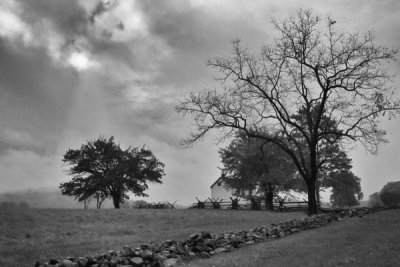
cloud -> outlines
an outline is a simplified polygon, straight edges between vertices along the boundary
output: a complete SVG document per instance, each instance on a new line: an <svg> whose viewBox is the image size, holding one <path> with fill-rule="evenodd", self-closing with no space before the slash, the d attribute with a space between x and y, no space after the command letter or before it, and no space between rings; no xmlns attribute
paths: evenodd
<svg viewBox="0 0 400 267"><path fill-rule="evenodd" d="M86 27L87 23L85 17L84 10L78 6L77 1L72 1L61 3L56 3L53 1L19 1L8 0L1 3L0 10L0 37L3 37L9 44L13 48L18 51L26 48L35 50L36 48L44 49L49 57L56 63L61 66L68 67L72 67L79 71L95 65L95 62L91 62L90 50L91 48L85 37ZM87 63L83 69L81 64L76 65L76 54L86 58Z"/></svg>
<svg viewBox="0 0 400 267"><path fill-rule="evenodd" d="M27 24L19 18L18 14L20 13L20 6L16 3L10 0L5 0L0 3L0 37L14 39L12 40L20 39L25 43L31 41L32 37L31 33Z"/></svg>
<svg viewBox="0 0 400 267"><path fill-rule="evenodd" d="M268 38L268 34L264 30L264 25L269 22L262 17L260 22L249 12L229 12L231 4L227 3L224 8L220 9L214 5L205 5L193 4L194 1L181 1L139 1L145 20L152 35L161 38L168 46L170 50L170 57L161 63L158 77L153 81L160 85L168 85L183 89L189 86L196 86L201 81L204 86L212 85L212 82L205 82L203 77L212 77L210 70L205 66L208 58L229 54L231 50L231 41L238 38L250 40L253 47L260 43L262 39ZM235 3L236 8L239 3ZM254 23L256 19L258 23Z"/></svg>
<svg viewBox="0 0 400 267"><path fill-rule="evenodd" d="M0 152L4 152L5 150L9 148L18 149L31 149L35 147L35 143L33 138L29 133L22 131L17 131L10 129L4 129L0 134Z"/></svg>
<svg viewBox="0 0 400 267"><path fill-rule="evenodd" d="M92 30L94 35L108 39L114 42L126 42L145 37L148 33L147 26L140 11L137 6L136 1L100 1L91 12L89 20L93 27L89 29Z"/></svg>
<svg viewBox="0 0 400 267"><path fill-rule="evenodd" d="M67 61L68 63L79 71L87 69L98 65L97 63L89 59L88 55L84 53L80 52L72 52L69 57Z"/></svg>

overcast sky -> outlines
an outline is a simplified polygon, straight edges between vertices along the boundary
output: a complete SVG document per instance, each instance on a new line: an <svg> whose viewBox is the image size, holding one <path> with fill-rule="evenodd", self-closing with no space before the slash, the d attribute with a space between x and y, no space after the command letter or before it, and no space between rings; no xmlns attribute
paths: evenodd
<svg viewBox="0 0 400 267"><path fill-rule="evenodd" d="M61 160L67 148L78 148L83 143L100 135L114 136L122 147L147 145L166 166L163 185L150 186L150 200L171 200L182 204L194 202L196 196L203 200L210 196L210 186L219 175L218 145L213 133L192 148L185 149L180 146L181 139L188 136L193 129L190 117L185 118L175 112L174 108L187 92L219 86L213 78L216 74L206 66L207 59L216 56L230 55L231 41L237 38L257 52L263 44L271 43L274 33L270 23L273 18L281 19L294 14L300 8L311 8L322 17L330 16L337 21L337 27L349 31L374 31L378 42L390 47L400 46L400 0L302 1L181 0L121 1L73 0L65 1L43 0L1 0L0 8L0 193L35 188L57 188L59 183L68 180ZM382 121L382 127L387 130L390 143L382 146L377 156L367 155L361 146L351 152L355 172L362 180L362 189L367 197L389 181L400 180L400 120ZM400 64L393 64L394 87L400 88Z"/></svg>

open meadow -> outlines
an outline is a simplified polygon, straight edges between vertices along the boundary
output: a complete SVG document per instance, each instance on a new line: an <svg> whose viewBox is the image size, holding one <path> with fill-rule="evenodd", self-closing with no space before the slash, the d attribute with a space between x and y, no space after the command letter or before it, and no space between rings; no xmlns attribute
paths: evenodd
<svg viewBox="0 0 400 267"><path fill-rule="evenodd" d="M118 210L110 209L97 210L91 209L86 210L80 209L17 209L0 209L0 266L31 266L36 261L46 261L52 258L64 258L68 256L81 256L97 252L104 252L112 249L119 250L125 245L129 245L133 247L150 242L158 242L169 239L178 240L183 240L193 233L201 231L208 231L212 233L218 233L229 231L240 230L306 216L306 214L299 212L282 213L276 212L240 210L235 211L229 210L208 210L188 209L184 210L176 209L172 210L142 209L122 209Z"/></svg>
<svg viewBox="0 0 400 267"><path fill-rule="evenodd" d="M158 242L169 239L183 240L193 233L201 231L216 233L246 229L306 216L300 212L277 212L238 210L208 210L188 209L184 210L126 209L83 210L73 209L0 209L0 266L31 266L36 261L46 261L52 258L76 257L111 250L120 250L125 244L133 247L151 242ZM387 210L357 218L346 218L339 222L334 222L327 226L303 232L280 239L243 247L228 253L215 256L208 259L199 259L182 264L186 266L294 266L365 266L399 266L400 258L400 210Z"/></svg>
<svg viewBox="0 0 400 267"><path fill-rule="evenodd" d="M278 266L380 266L400 266L400 209L379 212L361 217L346 218L339 222L335 222L320 228L306 231L280 239L264 242L254 245L244 247L226 254L217 255L208 259L200 259L184 264L186 266L196 267L211 266Z"/></svg>

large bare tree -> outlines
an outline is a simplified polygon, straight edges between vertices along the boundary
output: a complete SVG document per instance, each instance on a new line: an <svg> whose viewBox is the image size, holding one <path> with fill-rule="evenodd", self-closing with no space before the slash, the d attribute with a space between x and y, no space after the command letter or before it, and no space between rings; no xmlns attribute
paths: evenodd
<svg viewBox="0 0 400 267"><path fill-rule="evenodd" d="M324 165L325 160L318 148L324 143L344 143L357 141L364 145L367 150L374 153L380 143L385 141L385 131L378 127L380 116L392 117L399 113L400 103L394 96L395 90L390 87L391 76L385 66L396 58L398 50L381 46L375 42L373 33L350 33L335 30L335 21L330 18L322 20L309 10L300 10L296 15L280 22L273 21L277 36L273 43L262 48L260 54L256 55L241 46L239 41L233 41L233 53L231 57L209 59L208 65L220 72L221 90L206 90L188 95L177 107L177 112L193 115L197 128L185 142L187 146L199 140L212 129L221 129L224 138L239 130L244 132L250 137L260 138L275 144L288 153L307 185L309 204L309 214L317 214L315 191L318 170Z"/></svg>

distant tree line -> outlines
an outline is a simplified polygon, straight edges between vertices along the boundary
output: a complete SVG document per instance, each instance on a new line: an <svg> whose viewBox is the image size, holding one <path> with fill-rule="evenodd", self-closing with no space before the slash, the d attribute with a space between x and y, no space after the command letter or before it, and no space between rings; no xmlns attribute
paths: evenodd
<svg viewBox="0 0 400 267"><path fill-rule="evenodd" d="M235 137L228 146L219 150L221 161L223 165L222 169L224 182L231 188L235 188L237 192L251 192L257 189L264 196L266 209L273 209L273 200L279 191L286 191L290 189L302 192L306 192L307 188L297 171L295 166L288 155L284 151L274 144L258 138L249 138L243 132L238 132ZM351 170L351 160L343 150L341 150L337 144L330 144L326 143L320 150L319 158L323 157L326 163L319 171L316 184L316 199L320 202L320 191L328 188L332 189L331 199L332 204L339 207L352 206L358 205L363 196L361 191L360 180Z"/></svg>
<svg viewBox="0 0 400 267"><path fill-rule="evenodd" d="M400 206L400 181L395 181L397 182L390 182L385 185L381 190L380 192L376 192L369 196L369 206L371 207L388 206Z"/></svg>

